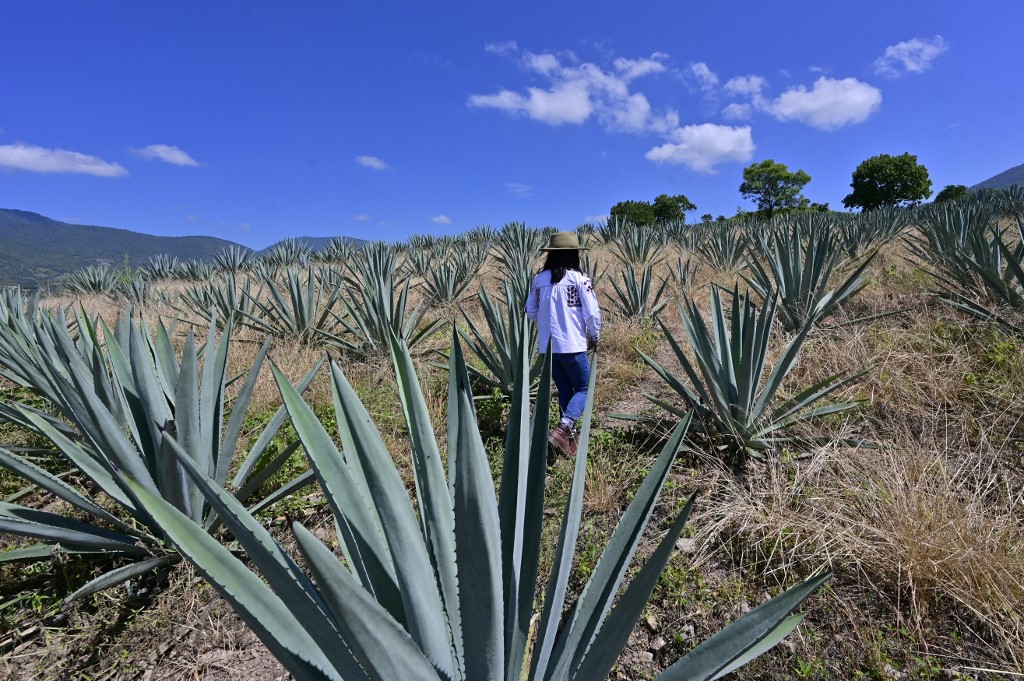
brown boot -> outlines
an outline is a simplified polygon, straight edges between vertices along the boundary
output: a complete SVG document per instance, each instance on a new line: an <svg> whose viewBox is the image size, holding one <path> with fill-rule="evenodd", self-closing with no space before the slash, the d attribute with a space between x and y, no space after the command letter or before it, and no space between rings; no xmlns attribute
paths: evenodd
<svg viewBox="0 0 1024 681"><path fill-rule="evenodd" d="M577 449L577 437L573 431L560 424L551 431L549 438L549 442L560 450L566 455L571 457L575 456Z"/></svg>

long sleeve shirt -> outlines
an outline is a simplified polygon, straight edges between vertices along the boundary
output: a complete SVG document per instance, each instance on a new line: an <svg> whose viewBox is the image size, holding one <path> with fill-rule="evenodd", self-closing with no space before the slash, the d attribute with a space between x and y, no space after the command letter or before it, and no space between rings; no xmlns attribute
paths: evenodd
<svg viewBox="0 0 1024 681"><path fill-rule="evenodd" d="M599 340L602 317L590 278L577 270L567 270L562 280L556 284L551 284L551 271L541 271L535 278L527 301L525 311L528 317L536 322L538 327L538 346L541 353L546 351L550 339L552 353L572 353L586 351L588 347L587 339Z"/></svg>

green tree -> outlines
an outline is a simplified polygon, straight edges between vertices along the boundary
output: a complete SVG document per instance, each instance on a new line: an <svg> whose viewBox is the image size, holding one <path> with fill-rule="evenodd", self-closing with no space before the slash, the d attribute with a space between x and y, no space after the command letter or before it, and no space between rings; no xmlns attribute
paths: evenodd
<svg viewBox="0 0 1024 681"><path fill-rule="evenodd" d="M689 200L686 196L681 194L673 196L666 194L661 194L654 199L653 208L655 220L659 223L665 223L675 221L680 221L685 222L685 211L696 210L697 206Z"/></svg>
<svg viewBox="0 0 1024 681"><path fill-rule="evenodd" d="M785 164L777 163L771 158L758 163L752 164L743 170L743 181L739 189L744 198L752 200L757 204L759 212L767 218L782 210L799 207L803 198L801 194L803 187L811 181L811 176L801 169L791 173Z"/></svg>
<svg viewBox="0 0 1024 681"><path fill-rule="evenodd" d="M933 202L940 203L950 201L956 201L970 197L970 190L964 185L946 185L936 196Z"/></svg>
<svg viewBox="0 0 1024 681"><path fill-rule="evenodd" d="M650 224L655 222L654 206L650 203L645 201L635 201L630 200L620 202L611 208L610 212L612 219L617 219L622 222L628 222L640 225Z"/></svg>
<svg viewBox="0 0 1024 681"><path fill-rule="evenodd" d="M714 218L713 214L709 213L705 214L701 216L701 221L705 223L711 223Z"/></svg>
<svg viewBox="0 0 1024 681"><path fill-rule="evenodd" d="M661 194L655 198L653 202L628 200L620 202L611 208L610 214L612 218L640 225L656 223L664 223L672 221L685 221L685 212L698 208L684 195L675 195Z"/></svg>
<svg viewBox="0 0 1024 681"><path fill-rule="evenodd" d="M888 205L902 205L916 203L931 195L931 182L927 169L917 162L917 157L908 152L898 156L883 154L869 158L861 163L853 173L851 185L853 191L843 199L844 206L848 208L858 207L865 211Z"/></svg>

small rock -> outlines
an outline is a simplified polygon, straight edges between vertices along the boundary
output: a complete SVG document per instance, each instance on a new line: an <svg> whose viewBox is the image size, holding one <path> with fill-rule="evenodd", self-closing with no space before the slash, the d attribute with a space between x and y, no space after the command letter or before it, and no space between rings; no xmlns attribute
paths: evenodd
<svg viewBox="0 0 1024 681"><path fill-rule="evenodd" d="M675 543L675 548L685 554L691 555L697 552L697 544L696 539L679 537Z"/></svg>
<svg viewBox="0 0 1024 681"><path fill-rule="evenodd" d="M655 652L659 651L667 645L667 641L662 637L658 636L651 641L650 646L650 650Z"/></svg>
<svg viewBox="0 0 1024 681"><path fill-rule="evenodd" d="M894 680L903 678L904 674L888 663L886 663L883 668L881 674L883 679L890 679Z"/></svg>
<svg viewBox="0 0 1024 681"><path fill-rule="evenodd" d="M328 537L326 529L322 527L320 527L314 530L314 536L322 542L326 542Z"/></svg>
<svg viewBox="0 0 1024 681"><path fill-rule="evenodd" d="M649 663L649 662L653 662L654 656L650 651L642 651L639 656L641 661Z"/></svg>
<svg viewBox="0 0 1024 681"><path fill-rule="evenodd" d="M647 615L645 618L645 623L649 630L653 632L658 631L659 625L658 621L656 617L652 615Z"/></svg>
<svg viewBox="0 0 1024 681"><path fill-rule="evenodd" d="M678 635L684 640L690 640L694 639L695 635L695 627L691 624L686 624L679 630Z"/></svg>

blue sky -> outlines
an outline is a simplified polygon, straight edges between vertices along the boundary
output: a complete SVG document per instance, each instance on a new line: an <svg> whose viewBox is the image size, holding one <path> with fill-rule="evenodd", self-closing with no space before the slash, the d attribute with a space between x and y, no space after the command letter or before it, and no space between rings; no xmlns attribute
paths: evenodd
<svg viewBox="0 0 1024 681"><path fill-rule="evenodd" d="M738 192L743 167L769 157L811 174L807 198L840 207L856 164L875 154L913 152L930 171L935 192L946 184L973 184L1024 161L1024 51L1019 49L1024 3L940 1L646 3L328 2L145 2L10 0L0 3L0 207L32 210L57 219L167 235L211 234L258 248L297 235L400 239L414 233L449 233L516 220L565 228L602 216L619 200L683 193L699 206L689 219L751 207Z"/></svg>

